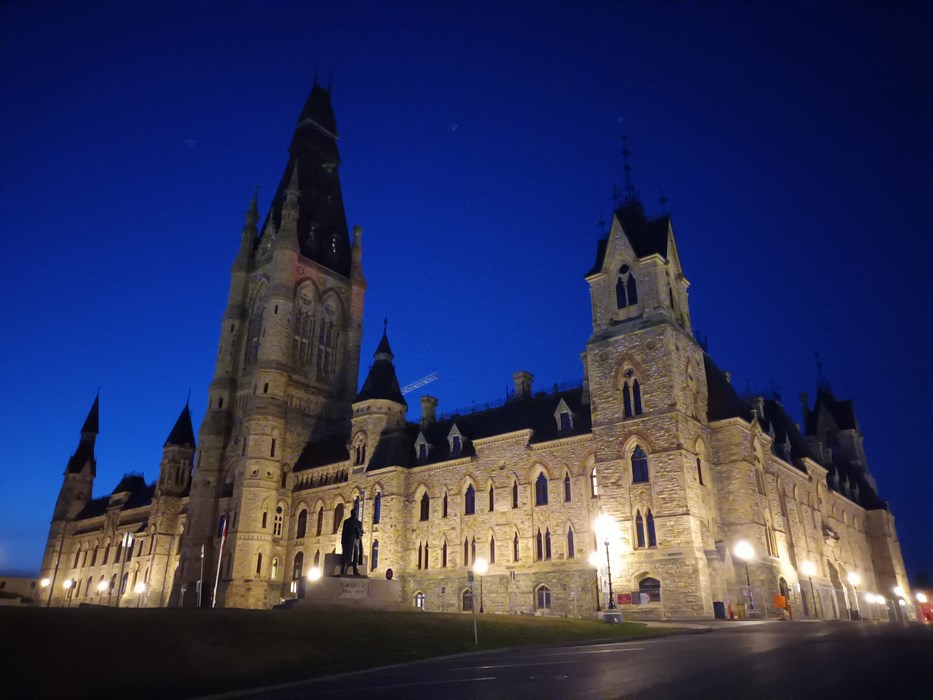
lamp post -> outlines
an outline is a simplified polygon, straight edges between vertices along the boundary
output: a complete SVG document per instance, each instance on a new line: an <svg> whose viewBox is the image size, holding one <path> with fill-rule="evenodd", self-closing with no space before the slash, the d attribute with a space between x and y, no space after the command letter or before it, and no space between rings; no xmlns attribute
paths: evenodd
<svg viewBox="0 0 933 700"><path fill-rule="evenodd" d="M900 602L904 600L905 592L901 586L897 586L892 590L897 598L897 601L895 605L895 610L896 616L900 621L904 621L904 611L899 609L904 603Z"/></svg>
<svg viewBox="0 0 933 700"><path fill-rule="evenodd" d="M475 560L473 568L475 573L480 576L480 600L481 602L479 612L484 614L483 587L483 578L488 569L488 563L485 559L480 557Z"/></svg>
<svg viewBox="0 0 933 700"><path fill-rule="evenodd" d="M801 563L801 570L803 574L807 576L810 584L811 594L811 599L816 617L819 617L817 605L812 581L812 577L816 572L816 567L814 563L809 561L805 561Z"/></svg>
<svg viewBox="0 0 933 700"><path fill-rule="evenodd" d="M733 551L734 555L745 562L745 568L747 585L749 593L749 608L754 610L755 608L749 574L748 565L748 561L755 556L755 552L751 544L745 540L740 540L734 547Z"/></svg>
<svg viewBox="0 0 933 700"><path fill-rule="evenodd" d="M51 585L51 579L45 578L40 579L40 587L43 589L48 589ZM49 607L51 600L51 589L49 595L46 601L45 607ZM45 596L45 592L43 590L43 596Z"/></svg>
<svg viewBox="0 0 933 700"><path fill-rule="evenodd" d="M596 611L597 613L601 612L600 597L601 599L601 581L600 574L601 558L598 551L594 550L589 557L589 563L596 571L597 582L596 599Z"/></svg>
<svg viewBox="0 0 933 700"><path fill-rule="evenodd" d="M128 552L130 552L133 544L133 535L129 532L124 532L121 545L121 564L119 577L117 603L116 607L119 608L121 598L124 592L123 585L123 576Z"/></svg>
<svg viewBox="0 0 933 700"><path fill-rule="evenodd" d="M97 586L98 596L98 604L100 604L102 599L102 594L106 589L108 585L106 579L101 579Z"/></svg>
<svg viewBox="0 0 933 700"><path fill-rule="evenodd" d="M861 576L855 572L848 572L847 579L850 585L852 585L855 594L856 612L858 619L861 619L860 606L858 598L858 590L857 588L861 581ZM852 611L850 607L850 620L852 617Z"/></svg>
<svg viewBox="0 0 933 700"><path fill-rule="evenodd" d="M74 579L66 579L63 583L63 588L67 591L66 596L68 600L68 607L70 607L71 597L71 590L74 584ZM63 601L63 607L65 606L64 599Z"/></svg>
<svg viewBox="0 0 933 700"><path fill-rule="evenodd" d="M142 595L145 591L147 587L144 582L138 582L134 588L134 592L137 596L137 608L139 608L141 603Z"/></svg>

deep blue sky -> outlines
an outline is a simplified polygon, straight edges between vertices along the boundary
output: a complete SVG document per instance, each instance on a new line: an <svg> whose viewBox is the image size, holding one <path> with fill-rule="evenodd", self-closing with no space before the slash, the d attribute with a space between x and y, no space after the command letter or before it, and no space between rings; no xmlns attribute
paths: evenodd
<svg viewBox="0 0 933 700"><path fill-rule="evenodd" d="M895 514L909 573L933 572L928 445L931 420L931 285L927 270L933 248L930 5L905 3L728 3L593 2L292 3L242 2L2 3L0 9L0 209L6 253L0 285L0 364L7 372L0 407L4 457L0 471L0 570L37 568L62 473L97 387L102 387L96 495L108 494L124 471L138 470L155 479L163 443L190 390L196 424L204 412L232 264L248 199L258 183L263 215L283 170L294 123L315 76L332 84L342 155L341 176L349 224L363 225L366 303L363 376L386 314L399 377L403 384L436 370L441 378L425 390L439 397L442 412L502 397L515 369L534 372L538 388L578 379L591 320L584 274L593 263L601 215L608 219L613 185L622 185L619 134L628 133L635 184L651 214L664 190L690 288L693 322L709 340L709 351L741 390L779 387L790 413L799 418L799 391L815 392L815 349L838 396L854 399L873 473Z"/></svg>

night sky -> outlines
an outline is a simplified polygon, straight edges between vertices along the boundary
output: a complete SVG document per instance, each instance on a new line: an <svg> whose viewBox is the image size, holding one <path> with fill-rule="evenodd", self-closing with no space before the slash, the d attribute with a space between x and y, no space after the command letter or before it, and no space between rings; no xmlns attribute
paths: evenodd
<svg viewBox="0 0 933 700"><path fill-rule="evenodd" d="M315 79L331 85L343 159L340 172L349 225L363 225L366 302L362 381L386 317L402 384L436 371L441 378L423 390L439 397L441 413L502 399L516 369L531 371L538 389L582 378L580 356L591 329L585 280L612 209L612 187L623 187L620 134L628 133L633 181L649 214L661 214L663 190L690 290L692 320L739 391L780 392L791 415L800 420L799 391L815 396L817 350L837 398L854 398L872 471L896 518L908 572L933 574L929 442L933 383L929 264L933 231L931 6L927 3L457 2L424 3L188 2L0 3L0 209L6 258L0 285L3 456L0 478L0 570L37 570L65 466L98 387L102 395L96 497L110 492L124 472L138 471L155 480L163 443L190 391L195 425L203 418L228 287L245 211L256 184L263 217L282 173L295 120ZM419 413L417 393L408 395L411 417Z"/></svg>

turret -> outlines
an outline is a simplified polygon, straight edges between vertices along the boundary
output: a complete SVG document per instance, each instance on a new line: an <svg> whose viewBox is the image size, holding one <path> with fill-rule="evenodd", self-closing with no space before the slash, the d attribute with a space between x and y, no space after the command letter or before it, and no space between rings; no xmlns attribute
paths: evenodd
<svg viewBox="0 0 933 700"><path fill-rule="evenodd" d="M190 483L191 472L196 444L189 406L187 402L164 444L158 484L158 495L181 496Z"/></svg>
<svg viewBox="0 0 933 700"><path fill-rule="evenodd" d="M96 438L99 432L99 393L94 401L81 430L81 435L78 446L68 462L64 475L64 479L54 511L53 520L72 520L84 507L91 497L93 484L96 473L96 460L94 452Z"/></svg>

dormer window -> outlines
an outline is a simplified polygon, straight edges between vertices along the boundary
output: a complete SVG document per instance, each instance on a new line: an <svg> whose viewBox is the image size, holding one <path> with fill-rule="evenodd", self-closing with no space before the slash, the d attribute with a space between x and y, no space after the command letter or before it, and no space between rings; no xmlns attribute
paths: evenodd
<svg viewBox="0 0 933 700"><path fill-rule="evenodd" d="M616 281L616 291L617 309L623 309L635 305L638 301L636 280L629 265L623 264L619 270Z"/></svg>
<svg viewBox="0 0 933 700"><path fill-rule="evenodd" d="M462 436L456 424L452 427L448 437L451 457L457 457L461 456L463 445L463 441Z"/></svg>
<svg viewBox="0 0 933 700"><path fill-rule="evenodd" d="M573 415L563 398L559 402L554 414L559 432L568 432L573 430Z"/></svg>
<svg viewBox="0 0 933 700"><path fill-rule="evenodd" d="M452 437L451 442L451 450L453 455L458 455L462 452L461 436L457 435Z"/></svg>
<svg viewBox="0 0 933 700"><path fill-rule="evenodd" d="M429 456L430 447L425 438L424 433L420 432L415 442L415 449L418 461L423 462L427 460Z"/></svg>

